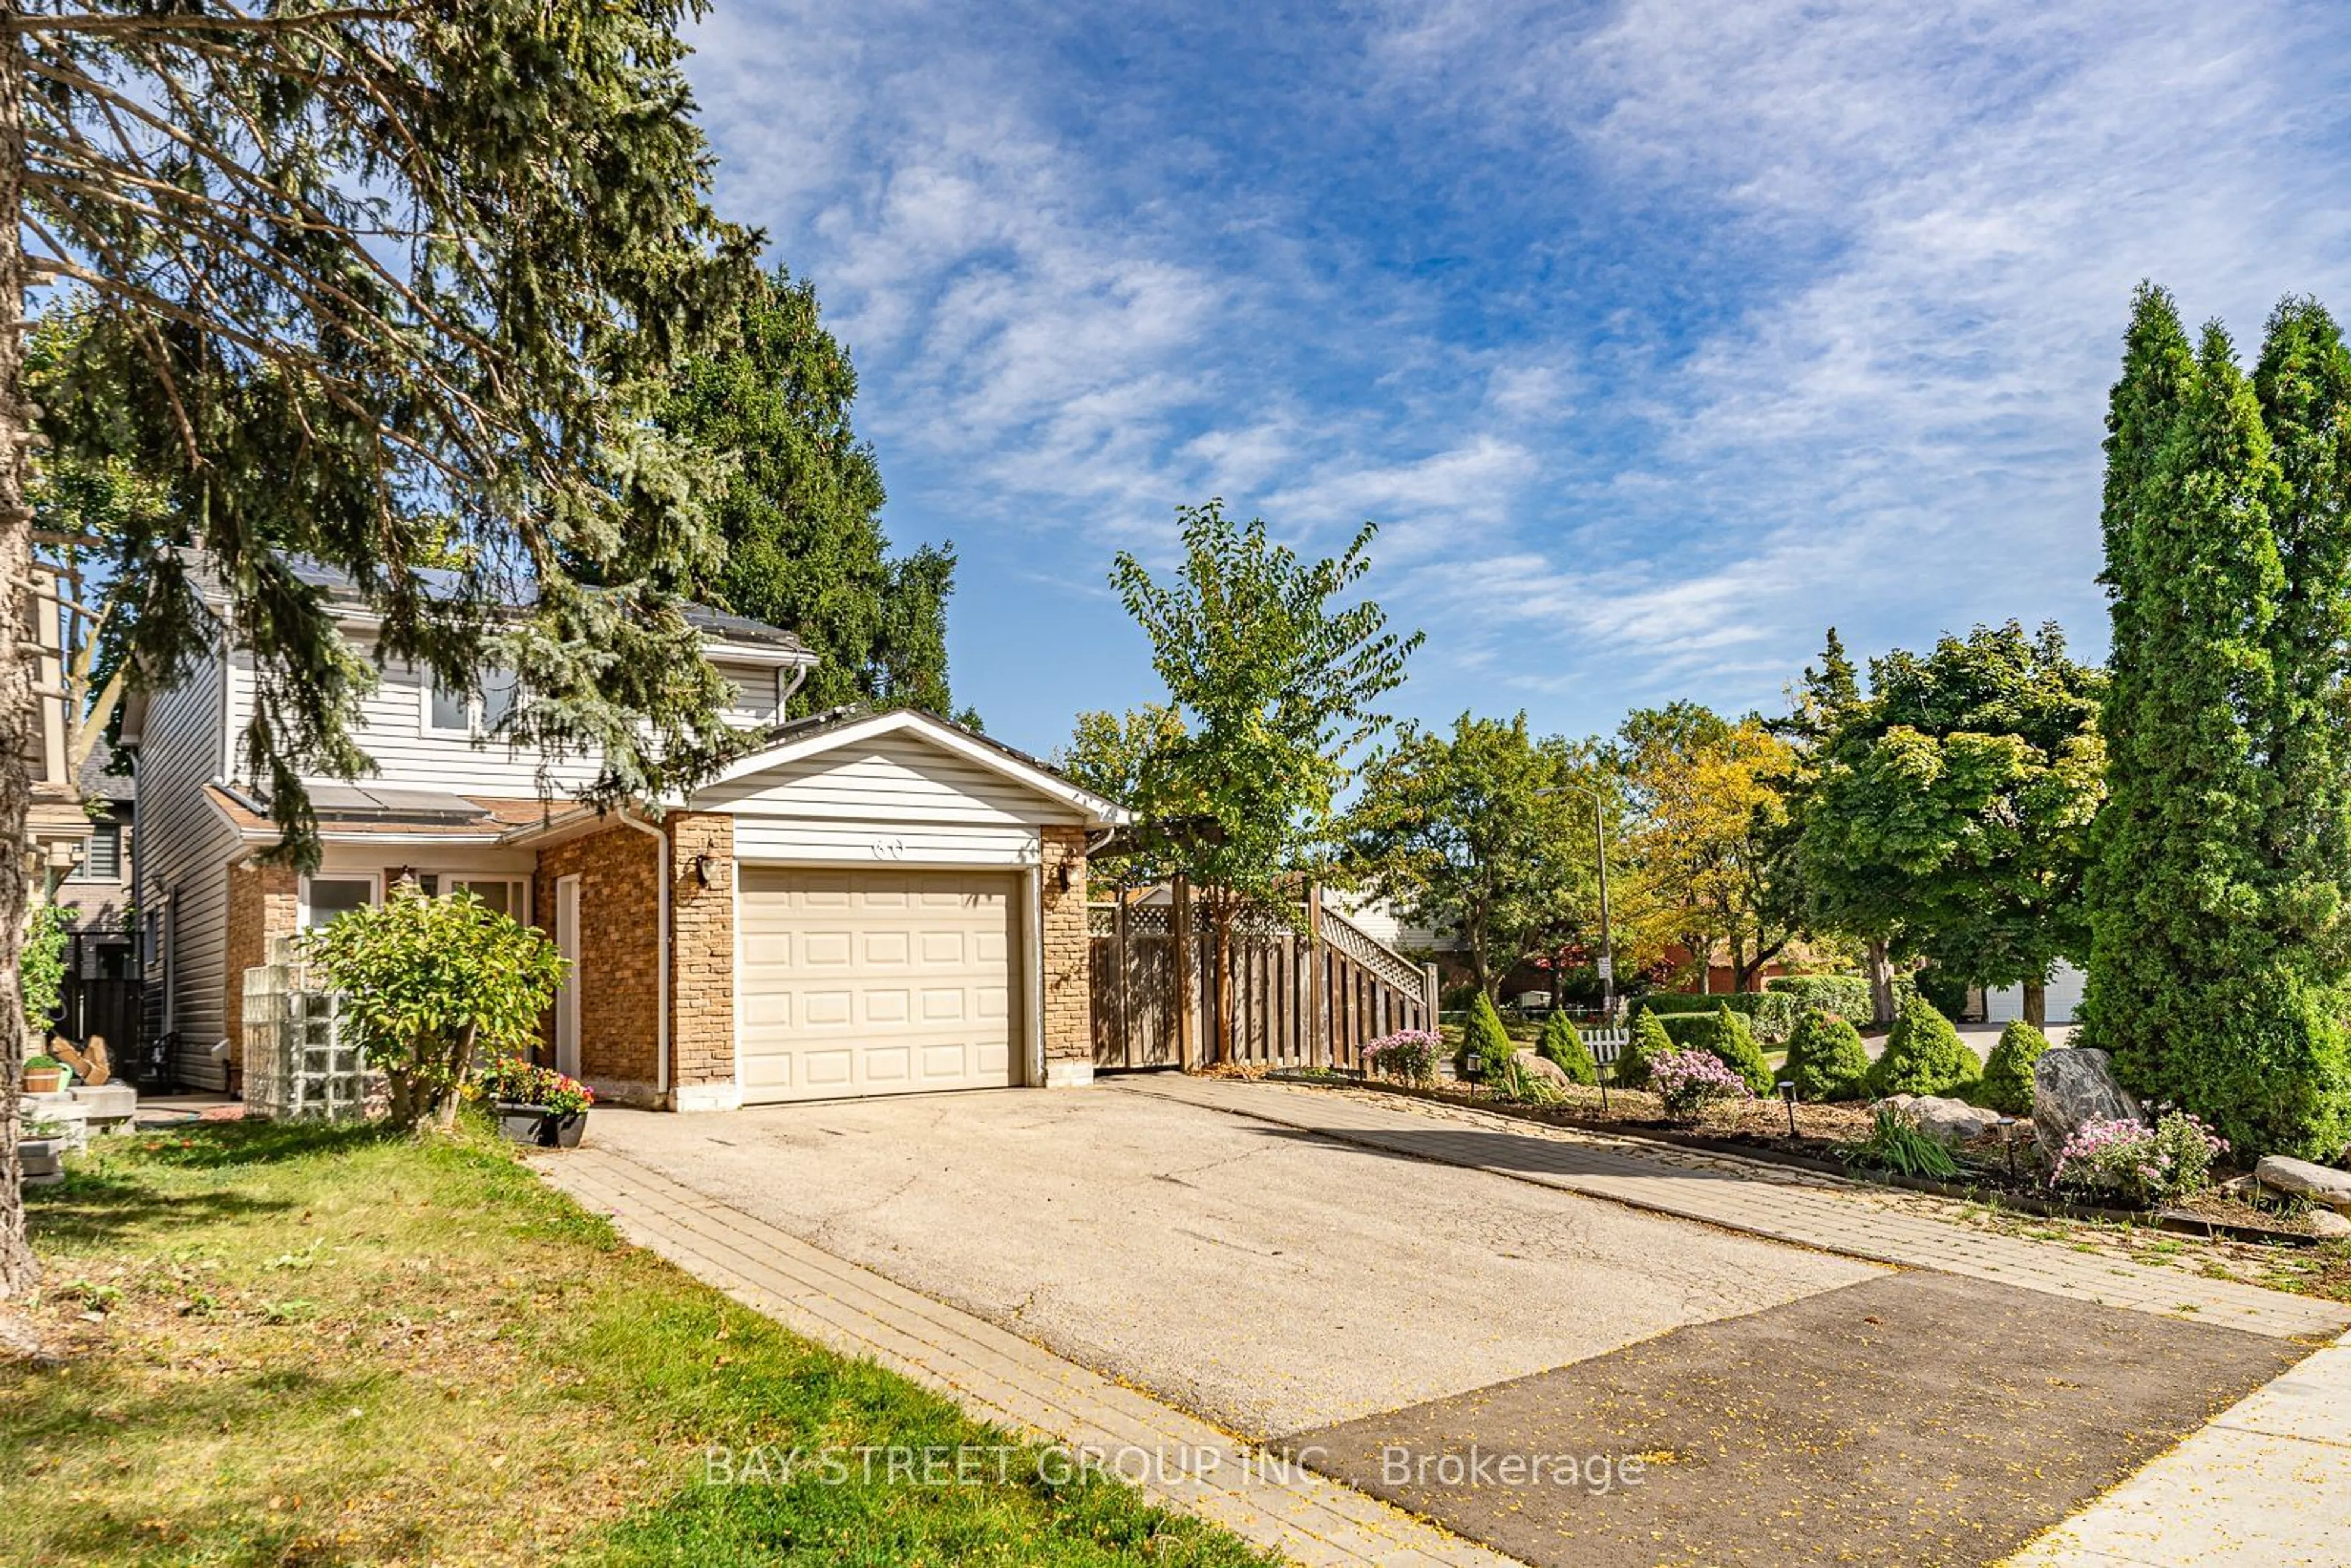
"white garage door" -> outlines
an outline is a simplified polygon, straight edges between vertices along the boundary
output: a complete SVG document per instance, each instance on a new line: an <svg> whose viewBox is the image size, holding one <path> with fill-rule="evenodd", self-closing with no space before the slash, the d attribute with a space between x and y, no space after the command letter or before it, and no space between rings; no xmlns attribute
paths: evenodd
<svg viewBox="0 0 2351 1568"><path fill-rule="evenodd" d="M825 872L746 867L740 877L741 961L738 977L744 1099L750 1103L1007 1085L1015 1082L1012 995L1015 875L986 873Z"/></svg>

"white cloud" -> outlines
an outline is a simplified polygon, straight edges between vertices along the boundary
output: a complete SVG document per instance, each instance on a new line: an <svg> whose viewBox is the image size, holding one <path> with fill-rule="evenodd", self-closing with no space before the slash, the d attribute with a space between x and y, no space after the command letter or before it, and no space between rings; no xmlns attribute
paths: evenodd
<svg viewBox="0 0 2351 1568"><path fill-rule="evenodd" d="M1399 616L1438 631L1424 672L1431 710L1458 710L1497 682L1557 695L1549 723L1604 725L1630 695L1770 703L1834 620L1865 650L1986 618L2062 616L2083 644L2101 642L2095 570L2099 424L2131 286L2145 275L2171 284L2191 319L2223 313L2247 340L2278 293L2307 288L2351 312L2351 204L2343 199L2345 37L2326 5L1767 0L1731 7L1626 0L1595 19L1501 0L1446 0L1321 21L1309 77L1232 123L1133 94L1108 21L1102 57L1061 48L1058 16L893 4L723 9L703 31L694 72L726 156L724 191L818 287L864 374L864 416L900 497L956 528L1050 538L1082 565L1117 545L1165 559L1174 505L1219 493L1297 541L1332 543L1367 517L1385 524L1375 587ZM1448 256L1483 245L1481 288L1452 283ZM1178 63L1209 76L1228 66L1207 41ZM1092 576L1038 559L1046 579Z"/></svg>

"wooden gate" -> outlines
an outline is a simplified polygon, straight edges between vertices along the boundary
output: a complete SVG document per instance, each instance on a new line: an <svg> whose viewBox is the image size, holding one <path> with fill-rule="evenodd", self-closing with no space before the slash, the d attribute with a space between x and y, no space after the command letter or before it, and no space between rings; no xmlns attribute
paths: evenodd
<svg viewBox="0 0 2351 1568"><path fill-rule="evenodd" d="M1089 907L1094 1065L1104 1070L1218 1063L1357 1068L1364 1043L1398 1030L1436 1028L1436 972L1386 947L1322 902L1317 888L1293 910L1241 912L1220 944L1198 918L1187 888L1180 882Z"/></svg>

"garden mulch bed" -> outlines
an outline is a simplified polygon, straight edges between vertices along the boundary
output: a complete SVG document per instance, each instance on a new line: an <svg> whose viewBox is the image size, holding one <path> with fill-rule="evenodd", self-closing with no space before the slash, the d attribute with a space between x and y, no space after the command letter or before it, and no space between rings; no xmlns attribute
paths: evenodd
<svg viewBox="0 0 2351 1568"><path fill-rule="evenodd" d="M1646 1092L1611 1088L1604 1100L1598 1090L1577 1088L1562 1106L1538 1106L1504 1102L1443 1080L1432 1088L1335 1073L1283 1074L1287 1081L1360 1089L1450 1104L1579 1131L1642 1138L1697 1150L1751 1158L1826 1176L1995 1205L2033 1215L2139 1226L2266 1245L2304 1247L2318 1240L2297 1213L2262 1208L2214 1189L2160 1212L2105 1207L2052 1191L2031 1162L2030 1123L2021 1125L2014 1175L2010 1174L2008 1152L1992 1144L1961 1151L1962 1176L1947 1182L1850 1165L1839 1154L1840 1147L1866 1139L1875 1123L1872 1110L1859 1103L1798 1103L1792 1107L1796 1134L1790 1136L1791 1106L1776 1099L1718 1102L1691 1122L1667 1119L1657 1098Z"/></svg>
<svg viewBox="0 0 2351 1568"><path fill-rule="evenodd" d="M2300 1358L2307 1348L2210 1324L2178 1322L1929 1272L1906 1272L1819 1294L1741 1318L1690 1326L1617 1352L1507 1383L1293 1437L1280 1446L1303 1462L1531 1563L1640 1568L1659 1563L1986 1564L1997 1562ZM1573 1455L1573 1483L1552 1464L1531 1484L1523 1460L1512 1485L1501 1459ZM1604 1495L1595 1495L1587 1461L1597 1455L1612 1463ZM1483 1481L1471 1479L1467 1462L1481 1452L1489 1460ZM1625 1484L1625 1459L1638 1457L1638 1484Z"/></svg>

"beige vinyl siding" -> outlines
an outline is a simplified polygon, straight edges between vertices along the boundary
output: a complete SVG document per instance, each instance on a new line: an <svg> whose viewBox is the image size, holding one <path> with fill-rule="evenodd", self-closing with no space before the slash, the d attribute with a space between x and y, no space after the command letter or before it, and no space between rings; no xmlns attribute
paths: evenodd
<svg viewBox="0 0 2351 1568"><path fill-rule="evenodd" d="M1039 862L1040 836L1035 828L813 821L737 815L735 820L734 850L739 861L787 863L817 862L866 865L1018 866Z"/></svg>
<svg viewBox="0 0 2351 1568"><path fill-rule="evenodd" d="M895 829L934 826L1029 827L1041 822L1081 822L1085 816L1076 806L1058 806L1037 792L966 758L904 735L890 735L768 769L753 777L697 791L693 809L734 812L740 833L747 818L779 817L841 822L888 823Z"/></svg>
<svg viewBox="0 0 2351 1568"><path fill-rule="evenodd" d="M239 849L237 838L204 799L204 789L217 777L226 738L222 723L222 665L209 661L151 701L140 755L138 830L142 836L141 907L157 909L175 888L167 930L171 950L169 1025L181 1038L174 1072L183 1082L215 1090L225 1088L225 1069L208 1056L209 1047L226 1033L225 955L226 865ZM147 978L155 987L149 1027L165 1028L162 953L150 953Z"/></svg>
<svg viewBox="0 0 2351 1568"><path fill-rule="evenodd" d="M527 799L540 789L538 753L517 750L500 740L477 740L453 733L427 730L423 674L396 664L381 672L378 687L363 700L355 739L377 768L367 779L391 787L462 790L478 795ZM737 701L725 711L729 723L761 731L772 725L778 687L775 669L722 664L717 666L737 690ZM249 656L239 653L230 666L230 724L232 732L250 716L256 673ZM559 760L548 769L549 779L559 795L592 783L599 769L593 760L577 757ZM359 650L364 657L370 647L360 643Z"/></svg>

